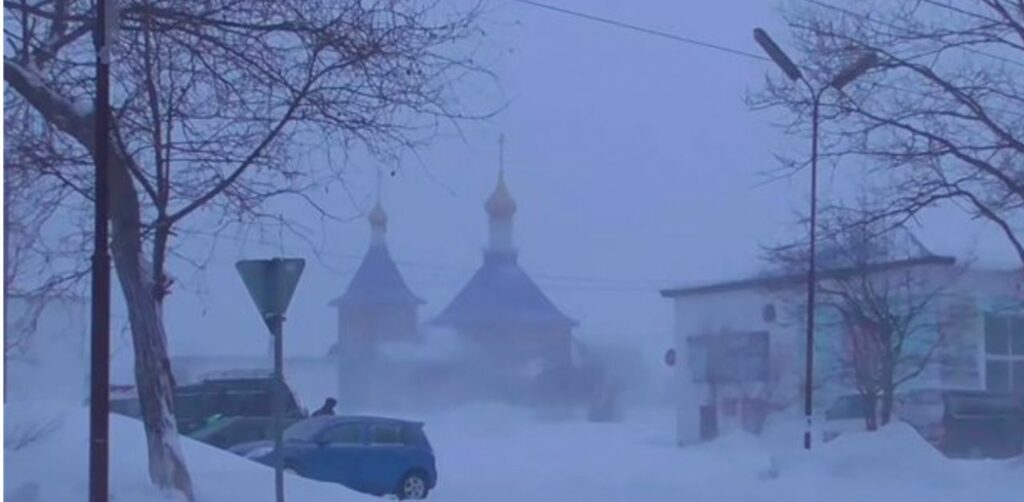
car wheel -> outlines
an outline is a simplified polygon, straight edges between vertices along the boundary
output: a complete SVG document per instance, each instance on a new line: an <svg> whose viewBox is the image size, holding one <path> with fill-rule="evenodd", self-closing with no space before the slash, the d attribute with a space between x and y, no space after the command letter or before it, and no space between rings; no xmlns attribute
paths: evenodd
<svg viewBox="0 0 1024 502"><path fill-rule="evenodd" d="M402 500L416 500L425 499L429 493L428 483L426 477L422 472L414 471L403 477L398 486L396 495Z"/></svg>

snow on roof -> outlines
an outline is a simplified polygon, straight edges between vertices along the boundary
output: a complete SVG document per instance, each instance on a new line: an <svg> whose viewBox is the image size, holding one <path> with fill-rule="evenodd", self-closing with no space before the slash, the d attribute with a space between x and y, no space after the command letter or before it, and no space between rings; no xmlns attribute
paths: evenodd
<svg viewBox="0 0 1024 502"><path fill-rule="evenodd" d="M507 326L575 326L577 322L560 311L518 264L514 254L500 253L487 253L481 267L452 301L431 323L437 326L460 327L490 325Z"/></svg>
<svg viewBox="0 0 1024 502"><path fill-rule="evenodd" d="M332 301L330 306L353 305L382 304L417 305L425 302L411 292L389 253L388 248L384 245L371 245L344 294Z"/></svg>
<svg viewBox="0 0 1024 502"><path fill-rule="evenodd" d="M932 252L925 246L908 229L898 228L886 232L883 237L873 236L861 239L844 236L825 236L821 238L816 254L818 274L822 277L843 275L859 270L879 271L889 269L922 265L953 265L956 261L955 257L938 255ZM682 287L665 289L660 292L665 297L673 297L730 291L805 280L806 272L802 270L792 273L777 273ZM798 257L805 242L776 248L782 252L793 251Z"/></svg>

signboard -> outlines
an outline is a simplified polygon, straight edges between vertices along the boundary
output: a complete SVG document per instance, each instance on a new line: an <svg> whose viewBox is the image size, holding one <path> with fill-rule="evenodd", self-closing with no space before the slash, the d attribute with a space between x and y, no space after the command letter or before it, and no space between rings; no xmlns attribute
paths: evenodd
<svg viewBox="0 0 1024 502"><path fill-rule="evenodd" d="M276 258L264 260L242 260L236 263L236 268L241 276L249 293L269 328L273 330L272 319L277 316L283 316L286 312L300 277L304 269L305 260L296 258Z"/></svg>
<svg viewBox="0 0 1024 502"><path fill-rule="evenodd" d="M717 383L761 382L769 380L769 334L766 330L757 332L729 332L691 336L688 340L689 363L694 373L694 381L702 383L713 381Z"/></svg>
<svg viewBox="0 0 1024 502"><path fill-rule="evenodd" d="M282 409L283 405L283 319L305 265L305 260L294 258L274 258L265 260L242 260L236 263L236 267L261 315L273 336L274 368L274 378L277 384L273 386L273 395L272 400L273 412L275 488L275 501L284 502L284 462Z"/></svg>

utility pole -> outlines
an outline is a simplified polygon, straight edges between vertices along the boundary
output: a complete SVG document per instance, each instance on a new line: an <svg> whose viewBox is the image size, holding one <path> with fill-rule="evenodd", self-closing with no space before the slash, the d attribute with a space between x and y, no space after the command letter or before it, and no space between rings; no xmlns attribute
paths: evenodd
<svg viewBox="0 0 1024 502"><path fill-rule="evenodd" d="M844 86L855 80L877 65L878 61L877 55L872 52L861 54L859 58L818 88L805 77L800 69L770 37L763 29L755 28L753 37L773 62L793 81L801 81L807 88L812 100L812 120L810 192L809 241L807 284L805 371L804 407L806 420L803 445L806 450L811 450L813 423L813 381L815 318L815 295L817 283L816 251L818 161L819 114L820 102L824 92L831 88L841 93Z"/></svg>
<svg viewBox="0 0 1024 502"><path fill-rule="evenodd" d="M89 502L109 502L109 400L110 263L108 247L109 194L108 189L108 178L110 114L110 44L108 38L108 0L97 0L95 25L93 31L96 56L96 96L94 110L94 142L93 155L95 166L94 201L94 250L92 258L91 297L91 337L89 477Z"/></svg>

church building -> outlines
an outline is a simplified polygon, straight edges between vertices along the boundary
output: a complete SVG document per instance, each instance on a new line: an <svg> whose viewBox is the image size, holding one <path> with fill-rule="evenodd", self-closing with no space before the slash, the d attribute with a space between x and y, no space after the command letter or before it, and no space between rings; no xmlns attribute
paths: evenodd
<svg viewBox="0 0 1024 502"><path fill-rule="evenodd" d="M357 355L370 351L381 342L394 341L413 341L418 339L418 308L424 302L410 290L389 253L386 237L388 219L379 199L368 216L371 232L369 247L360 265L344 293L329 304L337 310L338 327L337 342L333 350L334 354Z"/></svg>
<svg viewBox="0 0 1024 502"><path fill-rule="evenodd" d="M516 364L537 360L549 368L565 368L572 364L572 330L578 323L558 309L522 268L518 261L518 252L513 239L513 222L517 206L506 185L503 166L500 166L496 187L484 205L489 225L489 241L483 253L482 265L445 309L431 321L432 325L452 329L463 339L482 350L495 361Z"/></svg>

